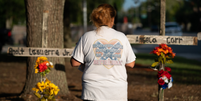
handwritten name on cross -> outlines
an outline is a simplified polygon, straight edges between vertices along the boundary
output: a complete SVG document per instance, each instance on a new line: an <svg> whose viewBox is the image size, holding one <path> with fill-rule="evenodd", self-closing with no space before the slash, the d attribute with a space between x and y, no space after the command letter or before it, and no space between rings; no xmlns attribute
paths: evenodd
<svg viewBox="0 0 201 101"><path fill-rule="evenodd" d="M149 35L127 35L127 37L130 43L133 44L159 44L164 43L168 45L196 45L198 44L198 40L201 40L201 33L198 33L197 37L189 36L167 36ZM26 47L9 47L7 51L7 53L14 56L35 57L41 56L52 57L71 57L73 50L72 48L63 48L65 49L57 48L44 48Z"/></svg>
<svg viewBox="0 0 201 101"><path fill-rule="evenodd" d="M71 56L73 49L68 49L52 48L42 48L26 47L9 47L7 51L8 54L10 55L17 56L32 57L46 56L47 57L71 57Z"/></svg>

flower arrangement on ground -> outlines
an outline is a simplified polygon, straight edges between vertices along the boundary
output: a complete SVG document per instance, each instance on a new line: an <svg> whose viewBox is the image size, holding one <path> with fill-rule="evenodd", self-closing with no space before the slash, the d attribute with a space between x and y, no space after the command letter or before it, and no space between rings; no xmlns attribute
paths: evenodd
<svg viewBox="0 0 201 101"><path fill-rule="evenodd" d="M52 67L53 69L53 63L48 61L46 57L40 56L42 57L38 57L35 64L34 69L35 67L35 73L39 73L41 76L41 82L38 82L34 88L31 89L36 92L35 93L35 94L39 99L41 101L55 100L55 95L57 95L60 89L57 87L59 86L57 86L45 77L47 73L48 74L51 70Z"/></svg>
<svg viewBox="0 0 201 101"><path fill-rule="evenodd" d="M164 70L160 70L157 75L158 79L158 84L164 89L168 88L168 89L172 87L172 86L173 79L172 76L168 73L171 72L171 68L167 67L165 67L165 72Z"/></svg>
<svg viewBox="0 0 201 101"><path fill-rule="evenodd" d="M53 68L53 63L48 61L47 62L47 58L42 56L40 57L38 57L35 64L34 69L35 67L35 73L39 73L43 76L44 76L50 72L51 68Z"/></svg>
<svg viewBox="0 0 201 101"><path fill-rule="evenodd" d="M151 54L153 54L157 55L157 58L156 58L154 63L151 65L154 69L155 70L159 70L158 73L157 78L158 76L158 83L160 86L160 87L164 89L172 87L172 83L173 81L172 76L168 73L171 72L171 68L167 67L165 67L165 64L168 63L173 63L173 61L171 59L175 57L175 53L173 53L173 51L171 47L169 47L165 44L161 44L157 47L155 47L155 48L152 52L151 50Z"/></svg>
<svg viewBox="0 0 201 101"><path fill-rule="evenodd" d="M35 87L36 88L32 88L33 91L35 91L35 95L39 98L40 98L40 101L55 100L54 96L57 95L60 89L57 87L59 86L57 86L47 79L46 79L45 83L44 81L40 82L37 83Z"/></svg>

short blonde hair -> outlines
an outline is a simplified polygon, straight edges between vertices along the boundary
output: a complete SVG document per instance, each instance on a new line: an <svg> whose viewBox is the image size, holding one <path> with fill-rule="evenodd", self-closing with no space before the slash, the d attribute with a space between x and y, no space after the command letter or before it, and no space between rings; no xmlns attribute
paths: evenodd
<svg viewBox="0 0 201 101"><path fill-rule="evenodd" d="M113 18L116 16L116 11L113 6L112 6L108 4L102 4L100 5L92 11L91 16L90 14L90 19L97 28L99 28L99 27L104 25L108 25L108 24L111 20Z"/></svg>

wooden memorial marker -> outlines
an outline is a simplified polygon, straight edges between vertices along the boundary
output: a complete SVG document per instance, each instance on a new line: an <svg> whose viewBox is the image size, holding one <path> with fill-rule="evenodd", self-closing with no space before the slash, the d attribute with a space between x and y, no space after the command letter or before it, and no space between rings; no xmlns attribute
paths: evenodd
<svg viewBox="0 0 201 101"><path fill-rule="evenodd" d="M169 45L196 45L198 44L197 37L189 36L167 36L151 35L127 35L127 37L130 43L133 44L159 44L163 43Z"/></svg>
<svg viewBox="0 0 201 101"><path fill-rule="evenodd" d="M168 45L196 45L198 44L198 40L197 39L201 40L201 32L200 34L199 32L198 37L188 36L167 36L149 35L127 35L127 37L130 43L133 44L159 44L164 43ZM71 57L71 55L74 49L72 48L62 48L64 49L58 48L48 48L30 47L8 47L7 53L14 56L34 57L44 56L49 57Z"/></svg>
<svg viewBox="0 0 201 101"><path fill-rule="evenodd" d="M71 56L73 49L68 49L52 48L42 48L26 47L9 47L7 51L7 53L14 56L18 56L31 57L37 57L41 56L52 57L71 57Z"/></svg>
<svg viewBox="0 0 201 101"><path fill-rule="evenodd" d="M197 39L200 40L201 40L201 33L200 31L197 35Z"/></svg>

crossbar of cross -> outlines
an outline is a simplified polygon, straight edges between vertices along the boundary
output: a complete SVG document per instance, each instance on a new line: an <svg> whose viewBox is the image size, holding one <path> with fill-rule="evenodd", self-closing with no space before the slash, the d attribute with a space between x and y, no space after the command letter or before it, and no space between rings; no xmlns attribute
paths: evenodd
<svg viewBox="0 0 201 101"><path fill-rule="evenodd" d="M168 36L150 35L127 35L128 41L129 39L130 44L159 44L164 43L168 45L196 45L198 44L198 40L201 40L201 33L199 33L198 32L197 37L193 36ZM48 48L30 47L8 47L7 53L14 56L34 57L42 56L51 57L71 57L71 55L74 49L72 48Z"/></svg>

